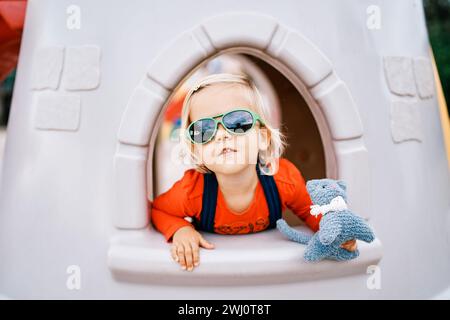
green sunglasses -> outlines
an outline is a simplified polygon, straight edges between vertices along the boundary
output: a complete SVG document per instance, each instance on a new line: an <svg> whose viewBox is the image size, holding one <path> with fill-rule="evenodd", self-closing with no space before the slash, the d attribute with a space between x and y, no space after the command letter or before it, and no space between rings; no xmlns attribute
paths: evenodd
<svg viewBox="0 0 450 320"><path fill-rule="evenodd" d="M264 123L259 116L259 115L250 110L243 108L237 109L211 117L203 118L197 120L191 123L188 127L186 134L192 143L197 144L205 144L213 139L217 132L218 124L221 123L224 128L229 132L235 135L242 135L252 129L257 120L264 126ZM218 118L221 117L218 121L214 118Z"/></svg>

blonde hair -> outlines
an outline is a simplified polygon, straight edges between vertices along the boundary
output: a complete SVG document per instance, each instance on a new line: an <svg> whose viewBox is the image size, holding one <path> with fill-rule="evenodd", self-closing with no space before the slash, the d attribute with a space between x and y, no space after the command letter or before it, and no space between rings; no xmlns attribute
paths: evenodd
<svg viewBox="0 0 450 320"><path fill-rule="evenodd" d="M252 81L247 76L227 73L209 75L201 79L188 91L183 104L181 115L181 126L180 135L182 146L182 157L189 156L190 160L194 165L196 170L202 173L209 173L211 172L197 157L193 151L193 145L186 135L186 131L189 125L189 118L191 101L193 96L203 88L211 86L215 84L222 84L224 83L241 85L248 90L245 91L249 94L250 101L254 101L255 110L262 120L269 134L269 143L266 150L258 152L258 156L261 172L268 175L274 175L278 169L278 161L287 146L286 137L279 129L275 129L267 117L266 110L261 96L258 90Z"/></svg>

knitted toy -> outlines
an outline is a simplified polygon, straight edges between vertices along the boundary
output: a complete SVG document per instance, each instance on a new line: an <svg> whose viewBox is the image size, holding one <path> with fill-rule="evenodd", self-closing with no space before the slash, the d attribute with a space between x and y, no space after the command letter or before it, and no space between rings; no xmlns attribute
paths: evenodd
<svg viewBox="0 0 450 320"><path fill-rule="evenodd" d="M287 236L288 239L307 245L304 255L304 259L311 262L326 259L341 261L353 259L359 256L358 249L352 252L340 247L342 243L352 239L358 239L369 243L373 241L375 237L373 232L364 219L354 214L347 208L346 201L346 186L345 182L341 180L325 179L315 179L307 182L306 186L309 194L314 205L311 206L311 214L316 215L323 214L319 224L319 231L312 235L298 231L292 228L282 219L277 220L277 227L280 232Z"/></svg>

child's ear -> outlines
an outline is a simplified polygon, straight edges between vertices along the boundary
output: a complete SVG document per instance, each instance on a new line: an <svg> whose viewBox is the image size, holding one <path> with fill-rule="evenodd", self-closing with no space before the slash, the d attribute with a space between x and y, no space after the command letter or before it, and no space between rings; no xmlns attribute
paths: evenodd
<svg viewBox="0 0 450 320"><path fill-rule="evenodd" d="M268 149L270 142L270 136L269 131L265 128L260 128L258 132L258 139L259 149L263 151L265 151Z"/></svg>

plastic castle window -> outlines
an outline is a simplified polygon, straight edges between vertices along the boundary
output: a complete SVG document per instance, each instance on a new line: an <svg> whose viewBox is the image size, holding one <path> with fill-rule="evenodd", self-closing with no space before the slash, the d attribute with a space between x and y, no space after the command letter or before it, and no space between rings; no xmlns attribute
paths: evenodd
<svg viewBox="0 0 450 320"><path fill-rule="evenodd" d="M198 283L230 284L234 281L239 284L288 282L297 280L339 276L344 274L365 272L367 266L377 263L381 256L381 244L377 241L369 245L362 242L357 242L362 256L344 265L329 261L324 261L317 265L306 265L301 259L303 246L286 240L276 229L253 234L234 236L210 234L204 235L217 246L215 250L201 252L201 266L187 276L171 258L168 245L162 235L150 225L149 228L122 232L112 239L109 253L108 263L115 277L122 280L157 283ZM240 68L251 75L262 93L265 102L270 106L269 114L276 124L288 133L289 147L284 155L300 168L305 179L326 177L337 178L337 167L335 161L335 150L332 146L328 125L318 107L300 82L295 85L269 63L250 54L227 54L210 61L201 68L192 77L224 69L236 71ZM183 91L190 83L189 78L171 98L165 110L158 135L155 140L155 145L149 147L149 154L154 155L149 160L147 170L154 174L148 175L147 186L147 195L150 200L169 189L188 167L181 163L177 166L169 159L178 142L176 131L180 124L180 114L183 98ZM297 228L305 228L297 217L287 210L283 215L290 225L297 225Z"/></svg>

